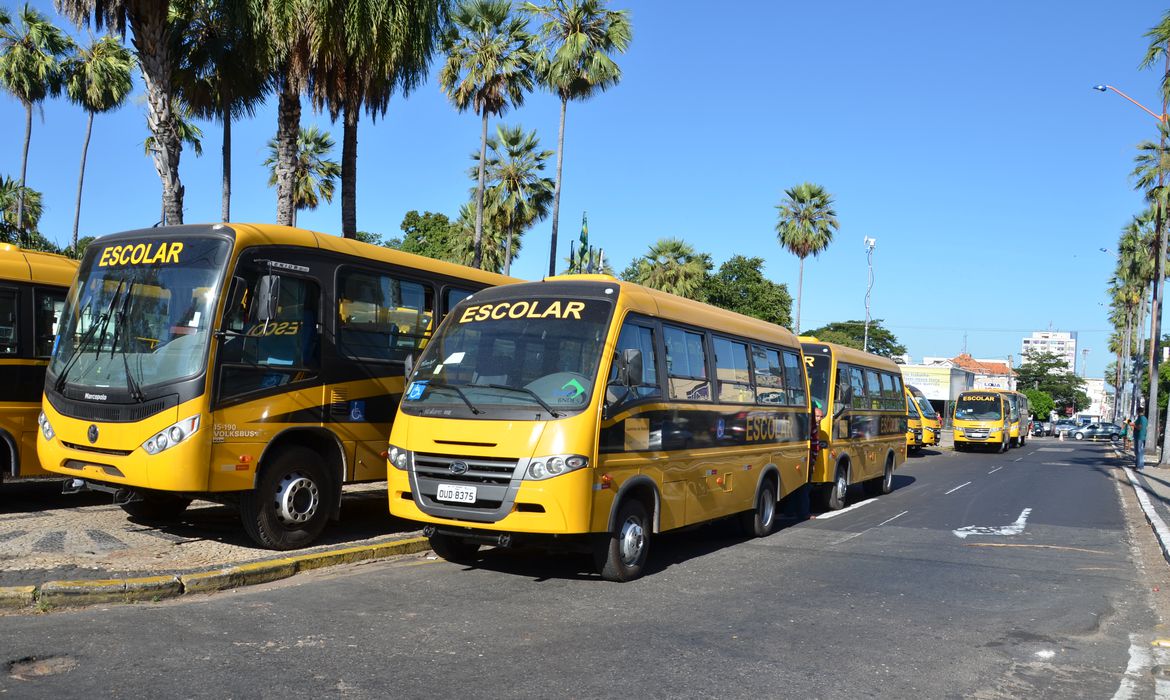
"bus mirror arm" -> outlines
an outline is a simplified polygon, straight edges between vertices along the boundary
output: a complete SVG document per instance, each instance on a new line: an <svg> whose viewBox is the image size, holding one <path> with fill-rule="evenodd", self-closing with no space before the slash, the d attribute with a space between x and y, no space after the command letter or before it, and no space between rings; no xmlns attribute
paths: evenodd
<svg viewBox="0 0 1170 700"><path fill-rule="evenodd" d="M404 378L408 381L413 371L414 365L414 358L413 354L407 354L404 360Z"/></svg>

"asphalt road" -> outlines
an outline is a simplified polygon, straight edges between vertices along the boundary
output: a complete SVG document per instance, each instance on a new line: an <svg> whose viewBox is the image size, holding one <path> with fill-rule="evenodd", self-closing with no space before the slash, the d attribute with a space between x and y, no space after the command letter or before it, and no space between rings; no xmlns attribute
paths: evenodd
<svg viewBox="0 0 1170 700"><path fill-rule="evenodd" d="M1167 565L1142 556L1140 513L1131 512L1107 446L1037 441L1004 455L943 453L911 460L896 476L894 493L811 521L791 525L762 540L745 540L726 524L659 538L653 542L649 576L626 585L602 582L584 557L489 551L474 568L422 557L321 571L265 586L191 600L0 618L0 692L22 697L596 697L944 698L1170 697L1157 672L1166 660L1149 644L1159 634L1159 596L1150 585Z"/></svg>

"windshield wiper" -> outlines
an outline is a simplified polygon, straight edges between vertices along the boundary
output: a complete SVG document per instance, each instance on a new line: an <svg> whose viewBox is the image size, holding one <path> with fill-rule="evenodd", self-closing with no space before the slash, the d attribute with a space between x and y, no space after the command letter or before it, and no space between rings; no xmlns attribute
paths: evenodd
<svg viewBox="0 0 1170 700"><path fill-rule="evenodd" d="M501 384L488 383L486 384L478 384L474 386L483 386L492 388L524 393L530 396L554 418L558 418L564 415L554 409L536 393L529 389L522 387L517 387Z"/></svg>
<svg viewBox="0 0 1170 700"><path fill-rule="evenodd" d="M132 293L136 282L131 282L125 293L117 315L117 326L112 340L111 353L118 345L119 336L122 338L123 344L118 350L122 358L128 391L131 398L140 403L144 402L144 396L130 369L126 347L127 337L125 329L127 313L132 299Z"/></svg>
<svg viewBox="0 0 1170 700"><path fill-rule="evenodd" d="M450 389L455 392L462 401L466 404L473 414L478 415L485 412L473 405L464 393L459 386L439 381L428 381L428 386L434 388L445 388Z"/></svg>
<svg viewBox="0 0 1170 700"><path fill-rule="evenodd" d="M69 371L73 368L93 338L99 326L103 327L102 338L105 334L105 329L108 325L108 320L119 297L118 293L121 289L122 284L121 280L109 304L101 315L93 323L82 338L69 361L63 367L54 384L54 389L59 393L63 391ZM93 306L91 301L87 306ZM99 341L99 354L100 352L100 339Z"/></svg>

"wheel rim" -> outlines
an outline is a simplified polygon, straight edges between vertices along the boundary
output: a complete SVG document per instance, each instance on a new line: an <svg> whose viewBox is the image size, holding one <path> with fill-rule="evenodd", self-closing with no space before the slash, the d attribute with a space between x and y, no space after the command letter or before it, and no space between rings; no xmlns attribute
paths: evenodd
<svg viewBox="0 0 1170 700"><path fill-rule="evenodd" d="M835 486L836 496L837 500L842 501L844 500L847 488L847 470L842 468L838 470L837 480Z"/></svg>
<svg viewBox="0 0 1170 700"><path fill-rule="evenodd" d="M320 493L319 488L313 480L298 472L294 472L285 476L280 483L275 498L276 513L281 522L287 525L301 525L309 521L316 515L320 505Z"/></svg>
<svg viewBox="0 0 1170 700"><path fill-rule="evenodd" d="M886 468L883 480L883 486L886 491L889 491L892 487L892 481L893 469L891 463L887 462Z"/></svg>
<svg viewBox="0 0 1170 700"><path fill-rule="evenodd" d="M775 510L775 500L770 491L766 490L761 493L761 502L758 507L760 515L761 523L764 527L768 527L771 523L773 519Z"/></svg>
<svg viewBox="0 0 1170 700"><path fill-rule="evenodd" d="M622 525L619 537L619 546L622 563L628 567L636 564L640 560L645 547L645 535L643 526L640 520L633 516L629 516Z"/></svg>

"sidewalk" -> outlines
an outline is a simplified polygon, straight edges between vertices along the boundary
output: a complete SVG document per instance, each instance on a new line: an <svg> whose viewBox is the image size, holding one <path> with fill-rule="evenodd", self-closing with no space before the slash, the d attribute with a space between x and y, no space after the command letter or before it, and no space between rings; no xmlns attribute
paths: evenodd
<svg viewBox="0 0 1170 700"><path fill-rule="evenodd" d="M1165 558L1170 563L1170 518L1170 464L1154 464L1158 458L1147 454L1144 468L1140 471L1134 470L1135 456L1132 445L1123 450L1119 443L1114 443L1113 450L1136 493L1135 494L1154 533Z"/></svg>

